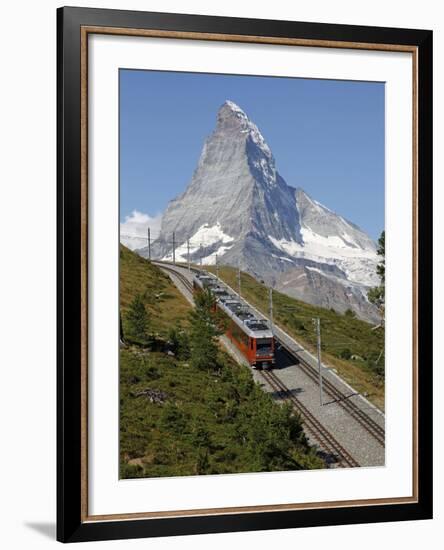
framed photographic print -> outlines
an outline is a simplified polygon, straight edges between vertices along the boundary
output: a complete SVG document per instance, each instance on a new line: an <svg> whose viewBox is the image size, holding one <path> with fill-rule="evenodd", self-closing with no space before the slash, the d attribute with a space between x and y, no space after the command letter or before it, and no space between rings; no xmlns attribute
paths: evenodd
<svg viewBox="0 0 444 550"><path fill-rule="evenodd" d="M58 539L66 542L432 518L432 31L77 8L58 9Z"/></svg>

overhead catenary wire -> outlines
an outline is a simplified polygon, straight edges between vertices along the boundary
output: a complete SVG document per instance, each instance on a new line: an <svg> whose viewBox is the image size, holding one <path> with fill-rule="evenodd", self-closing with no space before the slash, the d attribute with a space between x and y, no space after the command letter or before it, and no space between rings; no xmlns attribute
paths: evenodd
<svg viewBox="0 0 444 550"><path fill-rule="evenodd" d="M200 240L177 238L176 231L172 231L171 240L167 239L161 239L160 243L172 245L172 263L176 264L176 252L184 246L187 252L181 250L179 254L179 260L187 263L189 271L191 268L191 257L196 258L196 253L198 253L199 263L202 267L204 258L207 260L214 255L216 268L216 274L219 278L219 261L218 252L214 252L209 254L205 254L205 250L206 246L214 246L214 240L198 239ZM272 290L270 291L270 307L274 308L274 313L278 318L282 315L288 313L300 320L302 322L313 319L312 314L303 312L305 311L299 306L290 306L286 304L272 304ZM151 260L151 244L157 242L161 236L160 232L155 238L151 234L151 228L147 227L148 257ZM328 343L329 348L334 347L353 346L353 340L345 342ZM120 237L144 239L143 235L123 232ZM237 275L238 279L238 293L241 298L242 290L241 282L242 274L239 266ZM320 316L323 324L336 324L336 320ZM383 348L379 354L378 361L379 361L383 352ZM186 253L186 261L184 258ZM379 328L378 326L373 329Z"/></svg>
<svg viewBox="0 0 444 550"><path fill-rule="evenodd" d="M175 236L168 239L167 238L159 240L160 234L156 236L151 235L151 242L153 245L156 241L160 241L156 244L168 244L172 245L174 241L177 249L183 246L187 246L187 241L191 247L199 248L201 244L204 247L210 247L216 244L214 240L200 239L196 240L185 238L178 238L175 231ZM146 240L145 233L134 233L120 232L120 237Z"/></svg>

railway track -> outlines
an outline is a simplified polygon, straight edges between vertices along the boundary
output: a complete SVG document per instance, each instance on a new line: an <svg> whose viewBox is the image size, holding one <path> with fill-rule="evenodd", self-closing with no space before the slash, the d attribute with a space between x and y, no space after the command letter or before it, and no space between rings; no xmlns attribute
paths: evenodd
<svg viewBox="0 0 444 550"><path fill-rule="evenodd" d="M323 390L333 399L357 421L381 446L385 446L385 429L381 426L357 405L348 399L348 397L331 382L327 378L323 378ZM287 347L282 341L277 338L283 350L290 356L297 359L301 370L314 382L319 386L318 370L311 365L299 355Z"/></svg>
<svg viewBox="0 0 444 550"><path fill-rule="evenodd" d="M192 295L193 293L193 287L191 283L187 278L185 275L184 275L179 271L166 265L162 262L155 262L156 264L160 264L159 266L161 269L173 274L183 285Z"/></svg>
<svg viewBox="0 0 444 550"><path fill-rule="evenodd" d="M303 419L305 428L319 444L321 448L335 459L337 466L348 467L359 467L359 464L352 456L335 438L307 408L272 371L259 371L262 376L272 388L275 391L282 395L283 399L289 401L297 412L300 414Z"/></svg>
<svg viewBox="0 0 444 550"><path fill-rule="evenodd" d="M289 389L273 371L259 371L262 376L274 390L282 394L284 399L289 400L297 411L301 414L304 419L306 428L320 444L324 451L335 457L339 465L347 467L356 467L360 465L321 423ZM333 383L324 378L323 385L326 393L336 401L342 407L383 447L385 443L385 430L380 426L367 414L354 403L347 400L347 396L340 391ZM299 362L299 366L308 377L317 384L319 383L317 370L277 338L283 351ZM193 286L186 276L178 270L162 262L156 262L160 268L175 276L189 293L193 295Z"/></svg>

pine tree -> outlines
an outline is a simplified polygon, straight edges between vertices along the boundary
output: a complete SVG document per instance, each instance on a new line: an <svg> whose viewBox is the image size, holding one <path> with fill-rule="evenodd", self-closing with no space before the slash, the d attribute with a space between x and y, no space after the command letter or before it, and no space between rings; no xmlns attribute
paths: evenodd
<svg viewBox="0 0 444 550"><path fill-rule="evenodd" d="M170 346L172 350L179 360L185 360L189 359L190 355L190 349L188 333L179 326L175 326L170 329L168 337Z"/></svg>
<svg viewBox="0 0 444 550"><path fill-rule="evenodd" d="M385 231L382 231L381 235L378 241L378 245L377 254L382 257L381 262L378 264L377 268L377 272L381 280L381 284L385 286Z"/></svg>
<svg viewBox="0 0 444 550"><path fill-rule="evenodd" d="M195 309L190 313L191 327L190 335L191 363L194 367L204 370L213 371L218 368L217 358L218 352L217 337L222 332L218 325L218 318L214 311L215 300L210 291L206 290L196 295L195 301Z"/></svg>
<svg viewBox="0 0 444 550"><path fill-rule="evenodd" d="M378 245L377 254L381 257L381 261L377 264L377 273L380 279L380 285L369 290L368 294L368 298L370 302L376 305L380 311L382 319L384 319L385 313L385 231L383 231L378 241Z"/></svg>
<svg viewBox="0 0 444 550"><path fill-rule="evenodd" d="M126 316L127 326L127 335L133 342L146 345L148 336L147 332L148 326L148 315L146 311L144 303L140 294L137 294L134 298L130 305Z"/></svg>

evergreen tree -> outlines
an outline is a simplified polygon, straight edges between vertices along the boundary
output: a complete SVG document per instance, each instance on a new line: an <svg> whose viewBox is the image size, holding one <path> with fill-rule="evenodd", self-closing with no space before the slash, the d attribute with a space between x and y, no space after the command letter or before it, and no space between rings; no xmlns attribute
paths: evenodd
<svg viewBox="0 0 444 550"><path fill-rule="evenodd" d="M380 285L369 290L368 294L368 298L370 302L376 305L380 311L382 319L384 319L385 311L385 231L383 231L378 241L378 246L377 253L381 258L381 260L377 266L377 273L380 279Z"/></svg>
<svg viewBox="0 0 444 550"><path fill-rule="evenodd" d="M380 277L381 280L381 284L385 285L385 231L382 231L381 235L378 241L378 245L377 254L382 258L380 263L378 264L377 268L377 272Z"/></svg>
<svg viewBox="0 0 444 550"><path fill-rule="evenodd" d="M134 342L141 344L146 344L148 336L147 332L148 326L148 316L141 295L137 293L130 305L126 316L127 326L127 336Z"/></svg>
<svg viewBox="0 0 444 550"><path fill-rule="evenodd" d="M192 366L204 370L212 371L218 368L217 358L218 352L217 338L222 332L218 324L218 316L214 311L215 299L209 290L205 290L195 296L195 308L190 315L191 324L190 339L190 357Z"/></svg>
<svg viewBox="0 0 444 550"><path fill-rule="evenodd" d="M179 360L187 360L190 356L190 349L189 340L187 332L183 330L180 326L175 326L170 329L168 337L172 350Z"/></svg>

